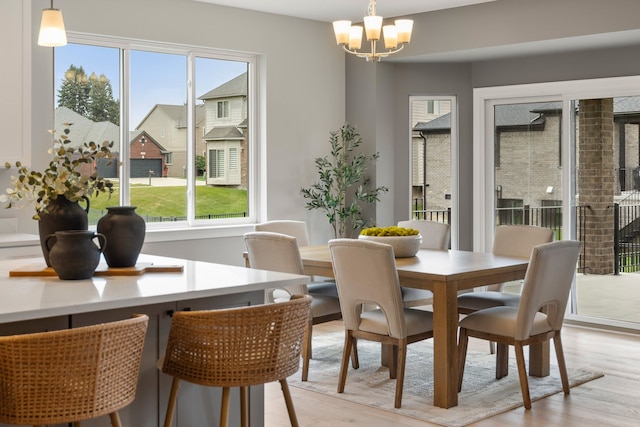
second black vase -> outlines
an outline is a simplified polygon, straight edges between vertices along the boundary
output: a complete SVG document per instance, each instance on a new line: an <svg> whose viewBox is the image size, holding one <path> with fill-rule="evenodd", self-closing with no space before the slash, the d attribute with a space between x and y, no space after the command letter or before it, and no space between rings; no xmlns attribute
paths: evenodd
<svg viewBox="0 0 640 427"><path fill-rule="evenodd" d="M107 214L100 218L97 224L97 232L104 235L108 243L103 253L105 259L109 267L116 268L135 266L144 242L146 227L144 219L135 212L136 206L117 206L113 207L107 207Z"/></svg>

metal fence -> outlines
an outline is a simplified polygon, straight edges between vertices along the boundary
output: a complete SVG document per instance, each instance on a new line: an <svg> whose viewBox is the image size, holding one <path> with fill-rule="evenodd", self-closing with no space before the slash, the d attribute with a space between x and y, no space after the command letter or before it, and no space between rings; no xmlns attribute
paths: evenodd
<svg viewBox="0 0 640 427"><path fill-rule="evenodd" d="M141 215L144 219L146 223L161 223L183 221L187 220L187 216L159 216ZM211 214L201 215L196 215L195 218L197 220L236 218L247 217L249 212L236 212L234 213ZM103 211L99 211L99 214L95 220L90 219L90 225L96 225L99 218L103 216L107 212Z"/></svg>
<svg viewBox="0 0 640 427"><path fill-rule="evenodd" d="M412 208L412 219L417 220L426 220L448 224L452 223L451 222L451 208L444 209L440 210L427 210L423 209L424 204L422 198L414 198Z"/></svg>
<svg viewBox="0 0 640 427"><path fill-rule="evenodd" d="M623 273L640 272L640 204L626 204L616 203L614 206L614 244L615 274Z"/></svg>
<svg viewBox="0 0 640 427"><path fill-rule="evenodd" d="M640 272L640 192L634 192L632 196L614 205L614 274ZM562 240L562 208L558 206L542 207L533 207L527 205L520 207L496 208L496 225L515 225L519 224L539 226L554 230L556 240ZM586 272L587 251L586 232L589 226L589 218L591 214L591 207L587 205L581 205L576 207L577 223L577 239L583 244L578 265L578 271ZM423 219L446 223L450 223L451 215L451 209L430 211L415 209L421 206L420 199L414 199L414 209L412 214L414 219Z"/></svg>

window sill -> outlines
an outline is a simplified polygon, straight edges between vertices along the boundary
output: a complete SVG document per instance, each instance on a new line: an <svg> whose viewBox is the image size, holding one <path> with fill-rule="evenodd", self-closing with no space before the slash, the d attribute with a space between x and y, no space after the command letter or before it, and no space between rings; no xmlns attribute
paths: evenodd
<svg viewBox="0 0 640 427"><path fill-rule="evenodd" d="M145 243L192 240L236 237L240 237L249 232L254 231L254 224L243 224L241 225L219 226L185 227L147 228L146 232Z"/></svg>

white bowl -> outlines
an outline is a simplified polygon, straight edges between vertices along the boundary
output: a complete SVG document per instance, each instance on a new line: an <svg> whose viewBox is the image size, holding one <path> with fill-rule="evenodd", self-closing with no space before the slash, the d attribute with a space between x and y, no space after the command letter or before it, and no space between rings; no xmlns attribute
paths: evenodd
<svg viewBox="0 0 640 427"><path fill-rule="evenodd" d="M419 233L418 235L404 236L375 236L359 235L358 238L360 239L373 241L392 245L394 251L395 258L411 257L415 256L420 247L422 241L422 237Z"/></svg>

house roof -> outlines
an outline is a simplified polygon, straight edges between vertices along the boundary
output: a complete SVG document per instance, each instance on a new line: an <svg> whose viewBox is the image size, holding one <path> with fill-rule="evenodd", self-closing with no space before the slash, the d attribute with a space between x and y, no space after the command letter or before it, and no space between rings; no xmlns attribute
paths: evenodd
<svg viewBox="0 0 640 427"><path fill-rule="evenodd" d="M218 126L220 127L215 127L204 136L204 139L208 141L223 140L240 140L244 139L243 133L235 126Z"/></svg>
<svg viewBox="0 0 640 427"><path fill-rule="evenodd" d="M119 127L112 123L107 121L99 122L94 122L87 118L66 107L57 107L55 113L55 121L54 125L56 132L56 137L60 135L65 128L65 123L73 123L71 124L69 137L75 146L85 143L94 142L99 144L105 141L113 142L116 147L119 143Z"/></svg>
<svg viewBox="0 0 640 427"><path fill-rule="evenodd" d="M235 96L247 96L247 71L208 92L197 98L200 100L204 100L224 98Z"/></svg>
<svg viewBox="0 0 640 427"><path fill-rule="evenodd" d="M145 116L137 126L135 129L138 130L154 111L162 112L168 116L175 124L176 128L185 128L187 124L187 111L185 105L156 104ZM203 103L195 106L195 121L198 125L205 117L205 111Z"/></svg>
<svg viewBox="0 0 640 427"><path fill-rule="evenodd" d="M547 102L543 103L505 104L495 106L495 122L498 128L543 125L546 119L543 113L552 113L561 110L562 107L561 102ZM425 133L435 133L449 131L451 127L451 121L450 112L427 122L419 122L414 126L413 130Z"/></svg>

